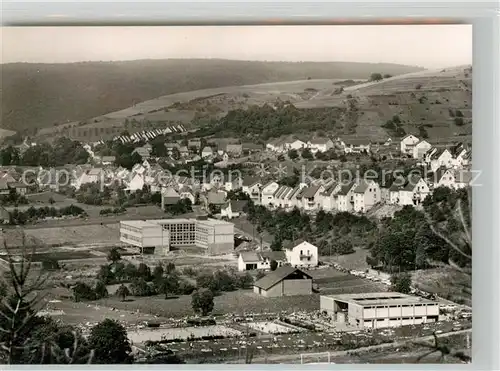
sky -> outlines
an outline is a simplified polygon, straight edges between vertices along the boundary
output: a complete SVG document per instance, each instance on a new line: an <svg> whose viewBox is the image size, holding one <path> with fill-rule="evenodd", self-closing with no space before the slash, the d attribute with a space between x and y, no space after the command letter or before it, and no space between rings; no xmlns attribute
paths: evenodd
<svg viewBox="0 0 500 371"><path fill-rule="evenodd" d="M394 63L433 68L441 68L472 63L472 25L406 25L336 26L217 26L135 27L111 26L103 27L0 27L1 52L0 63L24 62L57 63L88 61L102 61L179 58L215 58L245 60L290 61L343 61L377 63Z"/></svg>

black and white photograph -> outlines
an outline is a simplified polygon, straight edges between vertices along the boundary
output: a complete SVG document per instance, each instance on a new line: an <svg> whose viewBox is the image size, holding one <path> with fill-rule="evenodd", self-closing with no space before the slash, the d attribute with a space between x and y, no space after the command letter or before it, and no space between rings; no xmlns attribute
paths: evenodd
<svg viewBox="0 0 500 371"><path fill-rule="evenodd" d="M472 362L472 240L471 233L472 187L481 185L481 173L472 169L472 26L467 24L291 25L242 26L118 26L2 27L0 151L0 364L461 364Z"/></svg>

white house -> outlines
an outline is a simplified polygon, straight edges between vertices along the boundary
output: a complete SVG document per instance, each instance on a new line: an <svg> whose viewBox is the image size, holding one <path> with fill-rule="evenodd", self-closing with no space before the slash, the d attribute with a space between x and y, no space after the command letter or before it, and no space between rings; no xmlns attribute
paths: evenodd
<svg viewBox="0 0 500 371"><path fill-rule="evenodd" d="M327 186L322 194L322 199L323 203L322 205L322 209L326 211L331 211L337 209L337 203L336 196L339 191L340 191L341 187L340 183L334 183L336 182L332 183Z"/></svg>
<svg viewBox="0 0 500 371"><path fill-rule="evenodd" d="M334 147L334 144L332 140L328 138L316 138L316 139L309 140L307 144L308 148L310 148L312 153L321 152L325 152L329 150Z"/></svg>
<svg viewBox="0 0 500 371"><path fill-rule="evenodd" d="M339 191L336 195L336 203L338 211L343 212L348 212L353 210L354 199L353 192L354 188L357 186L355 182L350 182L342 185Z"/></svg>
<svg viewBox="0 0 500 371"><path fill-rule="evenodd" d="M105 180L105 174L103 170L99 168L98 168L87 170L81 174L74 184L76 189L79 189L83 184L94 183L98 183Z"/></svg>
<svg viewBox="0 0 500 371"><path fill-rule="evenodd" d="M274 193L278 190L279 186L280 185L276 182L272 181L262 186L261 191L261 205L267 207L275 207L276 205L274 198Z"/></svg>
<svg viewBox="0 0 500 371"><path fill-rule="evenodd" d="M201 157L204 158L205 158L209 157L213 155L213 151L211 147L207 146L205 147L204 147L201 153Z"/></svg>
<svg viewBox="0 0 500 371"><path fill-rule="evenodd" d="M294 267L314 267L318 266L318 248L314 245L305 241L298 241L293 244L285 248L286 259L289 264Z"/></svg>
<svg viewBox="0 0 500 371"><path fill-rule="evenodd" d="M293 141L288 143L285 143L285 147L286 146L288 150L295 149L293 150L298 150L302 149L307 148L307 143L304 142L300 140L297 139Z"/></svg>
<svg viewBox="0 0 500 371"><path fill-rule="evenodd" d="M430 194L430 190L428 184L423 178L418 175L414 175L409 178L404 187L400 190L399 195L399 205L418 205Z"/></svg>
<svg viewBox="0 0 500 371"><path fill-rule="evenodd" d="M126 186L126 190L133 192L137 191L138 190L142 190L145 184L145 176L146 175L138 173L134 174L127 187Z"/></svg>
<svg viewBox="0 0 500 371"><path fill-rule="evenodd" d="M297 201L297 206L302 209L306 211L311 211L321 209L323 205L323 198L322 194L325 190L323 185L311 185L313 186L304 187L300 193L298 193L296 197Z"/></svg>
<svg viewBox="0 0 500 371"><path fill-rule="evenodd" d="M400 200L400 192L403 187L403 185L396 182L389 187L388 192L388 198L387 203L389 204L398 205Z"/></svg>
<svg viewBox="0 0 500 371"><path fill-rule="evenodd" d="M412 155L414 159L422 159L425 155L432 147L432 145L428 142L424 140L420 141L414 145Z"/></svg>
<svg viewBox="0 0 500 371"><path fill-rule="evenodd" d="M427 156L428 162L428 166L430 167L431 171L435 172L438 168L442 167L449 168L453 167L453 157L450 151L446 148L440 148L430 153L430 156Z"/></svg>
<svg viewBox="0 0 500 371"><path fill-rule="evenodd" d="M340 141L340 145L342 148L345 154L356 153L362 153L364 152L369 153L371 150L371 144L369 140L367 140L359 138L351 138L349 139L344 139Z"/></svg>
<svg viewBox="0 0 500 371"><path fill-rule="evenodd" d="M273 195L274 201L275 206L279 208L288 209L295 207L295 202L293 199L293 195L301 189L298 187L295 188L287 186L280 186Z"/></svg>
<svg viewBox="0 0 500 371"><path fill-rule="evenodd" d="M266 144L266 149L270 151L281 153L286 152L286 149L284 141L280 139L276 139L271 141Z"/></svg>
<svg viewBox="0 0 500 371"><path fill-rule="evenodd" d="M354 203L353 208L355 212L366 212L372 208L373 206L381 201L381 192L380 188L378 184L372 180L364 180L363 178L353 190L354 199Z"/></svg>
<svg viewBox="0 0 500 371"><path fill-rule="evenodd" d="M260 252L252 251L248 251L246 252L240 252L238 259L238 271L259 270L271 270L271 261L276 261L278 268L286 263L286 257L284 251L264 251Z"/></svg>
<svg viewBox="0 0 500 371"><path fill-rule="evenodd" d="M459 169L469 165L470 153L470 151L462 144L464 143L459 143L452 147L450 151L452 155L452 163L453 167Z"/></svg>
<svg viewBox="0 0 500 371"><path fill-rule="evenodd" d="M242 192L248 195L252 200L255 204L260 205L261 197L261 188L263 184L262 183L259 178L248 177L244 177L242 183Z"/></svg>
<svg viewBox="0 0 500 371"><path fill-rule="evenodd" d="M221 216L224 217L229 218L227 219L237 218L243 214L244 212L245 207L247 206L248 202L244 200L230 200L225 203L225 205L221 207Z"/></svg>
<svg viewBox="0 0 500 371"><path fill-rule="evenodd" d="M413 154L413 150L414 146L421 140L419 138L411 134L407 135L401 139L400 144L400 149L402 154L412 155Z"/></svg>
<svg viewBox="0 0 500 371"><path fill-rule="evenodd" d="M432 177L432 181L433 187L434 189L442 186L454 189L456 188L455 175L455 171L451 169L447 169L443 167L437 169L436 172L435 172Z"/></svg>

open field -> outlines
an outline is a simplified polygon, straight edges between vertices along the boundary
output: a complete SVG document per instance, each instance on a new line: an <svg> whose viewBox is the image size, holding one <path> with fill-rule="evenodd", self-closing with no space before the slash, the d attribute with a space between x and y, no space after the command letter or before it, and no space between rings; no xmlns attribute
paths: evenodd
<svg viewBox="0 0 500 371"><path fill-rule="evenodd" d="M369 250L361 248L357 248L354 253L350 254L333 256L321 256L320 259L322 261L336 263L345 268L351 270L357 270L364 271L369 268L370 268L366 262L366 257L369 253Z"/></svg>

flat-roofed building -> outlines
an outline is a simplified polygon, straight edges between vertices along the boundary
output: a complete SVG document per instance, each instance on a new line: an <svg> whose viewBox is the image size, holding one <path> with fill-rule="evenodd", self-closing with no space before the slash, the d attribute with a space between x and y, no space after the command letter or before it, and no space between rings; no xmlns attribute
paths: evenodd
<svg viewBox="0 0 500 371"><path fill-rule="evenodd" d="M395 327L433 322L438 321L439 315L439 303L418 297L395 292L384 292L380 293L347 294L343 295L322 295L320 298L320 311L331 316L334 322L338 323L342 323L362 328L374 328Z"/></svg>
<svg viewBox="0 0 500 371"><path fill-rule="evenodd" d="M120 241L140 248L142 253L146 249L154 248L156 254L164 254L170 250L170 242L168 230L164 230L159 224L153 222L136 220L130 221L120 221Z"/></svg>
<svg viewBox="0 0 500 371"><path fill-rule="evenodd" d="M214 219L156 219L158 220L138 221L122 221L120 229L121 237L121 241L139 247L146 247L142 241L151 235L157 235L163 231L163 234L168 236L167 251L172 247L177 248L196 246L206 249L208 254L215 255L228 253L232 253L234 249L234 224L227 222Z"/></svg>

